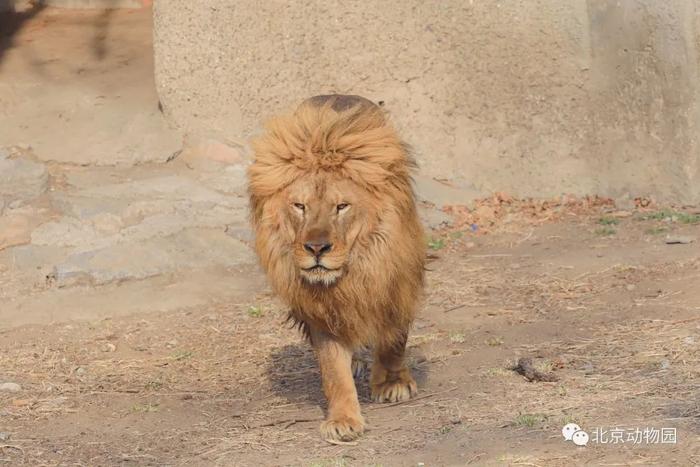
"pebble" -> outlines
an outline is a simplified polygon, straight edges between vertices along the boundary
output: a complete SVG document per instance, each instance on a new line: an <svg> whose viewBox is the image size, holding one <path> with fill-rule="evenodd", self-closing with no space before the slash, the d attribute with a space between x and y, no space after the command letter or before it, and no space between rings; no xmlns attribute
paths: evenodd
<svg viewBox="0 0 700 467"><path fill-rule="evenodd" d="M687 345L691 345L695 343L695 337L691 336L688 336L682 339L683 343Z"/></svg>
<svg viewBox="0 0 700 467"><path fill-rule="evenodd" d="M627 284L626 288L628 291L632 291L637 287L633 284Z"/></svg>
<svg viewBox="0 0 700 467"><path fill-rule="evenodd" d="M0 385L0 391L11 392L18 392L22 389L20 385L16 383L10 382L6 382L1 384Z"/></svg>
<svg viewBox="0 0 700 467"><path fill-rule="evenodd" d="M0 432L0 441L6 441L10 439L10 433L4 432Z"/></svg>
<svg viewBox="0 0 700 467"><path fill-rule="evenodd" d="M660 363L660 368L663 370L669 369L671 365L670 364L669 360L665 359L662 359Z"/></svg>
<svg viewBox="0 0 700 467"><path fill-rule="evenodd" d="M85 374L86 372L85 368L81 367L80 367L76 369L75 373L77 376L81 376Z"/></svg>
<svg viewBox="0 0 700 467"><path fill-rule="evenodd" d="M112 343L106 343L101 346L101 350L104 352L115 352L116 350L116 346Z"/></svg>

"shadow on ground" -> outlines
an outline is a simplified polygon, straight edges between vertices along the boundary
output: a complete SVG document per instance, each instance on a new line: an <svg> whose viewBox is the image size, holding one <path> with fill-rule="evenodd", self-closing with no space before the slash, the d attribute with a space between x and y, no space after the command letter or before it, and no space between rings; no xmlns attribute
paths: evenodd
<svg viewBox="0 0 700 467"><path fill-rule="evenodd" d="M303 342L275 349L272 354L267 372L269 376L271 388L276 395L295 403L320 404L323 409L327 409L325 398L322 391L320 375L315 355L310 345ZM425 363L425 356L416 349L409 349L407 359L413 376L418 384L419 390L426 386L428 369ZM361 359L367 363L366 367L355 379L358 395L361 403L371 403L369 384L369 368L371 364L370 353L365 351L358 354Z"/></svg>

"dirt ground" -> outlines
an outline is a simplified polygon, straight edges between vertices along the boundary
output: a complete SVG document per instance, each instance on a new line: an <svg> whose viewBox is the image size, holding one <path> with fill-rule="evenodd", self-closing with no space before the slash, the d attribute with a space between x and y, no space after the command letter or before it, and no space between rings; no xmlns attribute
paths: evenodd
<svg viewBox="0 0 700 467"><path fill-rule="evenodd" d="M426 299L409 341L408 359L419 385L419 397L401 404L372 404L365 374L356 380L369 429L357 443L337 445L323 441L317 431L325 409L315 357L296 331L284 326L285 308L272 296L259 269L244 259L251 253L237 242L245 237L243 197L230 185L241 165L220 166L171 158L159 139L150 146L132 148L130 141L161 132L151 77L153 64L147 46L151 20L144 12L81 13L67 22L48 8L25 20L18 32L0 31L0 120L6 123L0 144L22 146L4 160L10 166L23 159L48 168L37 181L38 195L0 205L0 304L0 386L0 400L0 465L54 466L221 465L377 466L508 465L700 465L700 209L686 206L671 209L641 198L616 207L598 198L519 202L502 193L466 207L448 201L460 192L448 189L439 203L432 184L427 191L443 209L429 208L437 226L446 218L452 226L430 232ZM603 443L592 439L597 430L676 429L676 443L633 442ZM520 358L531 357L537 370L554 376L555 381L529 381L511 369ZM573 421L592 436L587 446L578 447L561 437L562 426ZM63 284L49 273L65 263L75 268L77 279ZM124 260L82 264L85 250ZM133 267L139 262L163 261L153 272ZM101 147L125 148L97 161ZM171 255L131 257L160 248ZM2 224L5 218L30 218L23 224ZM56 107L39 108L42 98L51 98ZM141 124L127 125L132 114L142 115ZM9 225L18 231L4 244ZM52 221L56 230L37 232ZM138 215L126 215L141 203ZM122 168L109 165L112 155Z"/></svg>
<svg viewBox="0 0 700 467"><path fill-rule="evenodd" d="M271 297L262 277L257 287L234 302L170 313L21 327L0 333L0 366L4 377L23 385L20 393L0 393L2 429L9 437L0 444L0 461L12 465L420 465L692 465L700 462L700 289L698 244L665 244L665 235L699 235L698 218L654 211L616 218L606 214L579 215L563 210L558 220L522 224L499 220L491 234L436 234L432 242L425 305L409 341L410 363L419 382L420 397L404 404L380 405L369 402L366 379L357 380L369 430L355 445L331 445L320 439L317 429L324 408L314 356L295 331L283 327L285 309ZM579 447L563 440L560 429L572 420L590 433L596 428L676 428L677 444L595 444ZM534 357L536 366L557 376L556 382L530 382L509 369L518 357Z"/></svg>

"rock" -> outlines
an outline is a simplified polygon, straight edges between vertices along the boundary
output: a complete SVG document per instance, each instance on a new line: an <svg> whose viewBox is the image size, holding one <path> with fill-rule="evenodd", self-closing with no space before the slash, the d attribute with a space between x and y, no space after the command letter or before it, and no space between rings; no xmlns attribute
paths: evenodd
<svg viewBox="0 0 700 467"><path fill-rule="evenodd" d="M112 344L114 343L104 343L100 348L101 351L104 352L115 352L116 350L116 345Z"/></svg>
<svg viewBox="0 0 700 467"><path fill-rule="evenodd" d="M118 199L87 195L87 197L82 190L75 192L53 192L52 195L53 204L63 213L67 216L91 223L96 220L98 223L102 222L101 216L110 215L122 218L125 211L138 202L125 197L124 199Z"/></svg>
<svg viewBox="0 0 700 467"><path fill-rule="evenodd" d="M5 200L5 202L10 203L17 201L24 202L37 197L46 191L48 184L48 172L45 166L42 164L19 158L10 158L8 150L0 150L0 198Z"/></svg>
<svg viewBox="0 0 700 467"><path fill-rule="evenodd" d="M192 175L203 185L223 193L234 195L241 197L247 197L247 166L241 165L228 165L216 171L198 172Z"/></svg>
<svg viewBox="0 0 700 467"><path fill-rule="evenodd" d="M32 223L29 216L21 214L11 214L6 216L0 217L0 250L13 246L27 244L31 239L31 231Z"/></svg>
<svg viewBox="0 0 700 467"><path fill-rule="evenodd" d="M94 243L100 236L91 225L71 217L65 217L57 221L53 221L43 224L34 230L31 235L31 240L32 244L42 246L70 246L89 245Z"/></svg>
<svg viewBox="0 0 700 467"><path fill-rule="evenodd" d="M695 344L696 340L694 336L688 336L684 338L683 337L682 342L686 345L691 345Z"/></svg>
<svg viewBox="0 0 700 467"><path fill-rule="evenodd" d="M0 383L0 392L20 392L22 388L19 384L11 382Z"/></svg>
<svg viewBox="0 0 700 467"><path fill-rule="evenodd" d="M121 213L121 217L125 225L132 225L140 223L146 218L151 216L174 213L178 209L178 204L170 202L166 200L159 200L143 199L145 200L131 202L125 207Z"/></svg>
<svg viewBox="0 0 700 467"><path fill-rule="evenodd" d="M194 168L208 170L220 170L222 165L240 164L244 162L243 148L235 147L214 139L189 137L185 142L184 147L177 159Z"/></svg>
<svg viewBox="0 0 700 467"><path fill-rule="evenodd" d="M32 244L77 247L82 251L90 251L116 244L172 235L190 227L212 227L224 229L226 225L241 222L247 216L247 203L244 198L226 195L203 185L188 177L178 176L160 176L90 187L67 195L56 194L57 203L67 215L63 218L43 224L32 233ZM229 174L228 170L220 170L221 174ZM239 169L240 175L245 172Z"/></svg>
<svg viewBox="0 0 700 467"><path fill-rule="evenodd" d="M246 225L245 226L237 225L227 225L225 231L228 235L236 239L249 245L252 245L254 238L254 233L250 227Z"/></svg>
<svg viewBox="0 0 700 467"><path fill-rule="evenodd" d="M41 274L47 274L52 268L52 264L64 258L66 254L66 248L40 246L28 244L14 247L4 251L0 251L0 263L11 259L12 269L18 273L21 272L32 273L37 272ZM45 266L49 264L48 270Z"/></svg>
<svg viewBox="0 0 700 467"><path fill-rule="evenodd" d="M114 234L120 231L124 225L122 218L114 214L108 213L100 213L92 218L91 221L93 226L96 231L102 234Z"/></svg>
<svg viewBox="0 0 700 467"><path fill-rule="evenodd" d="M415 189L418 200L434 204L438 209L442 209L445 205L469 205L480 196L475 190L466 190L450 186L428 177L424 176L417 176L415 179Z"/></svg>
<svg viewBox="0 0 700 467"><path fill-rule="evenodd" d="M85 375L86 371L86 369L82 367L78 367L75 371L75 373L77 376L81 376Z"/></svg>
<svg viewBox="0 0 700 467"><path fill-rule="evenodd" d="M665 243L668 244L689 244L695 241L695 237L690 236L676 235L667 235L665 239Z"/></svg>
<svg viewBox="0 0 700 467"><path fill-rule="evenodd" d="M127 241L85 251L78 250L63 261L56 265L53 272L57 286L62 287L85 283L97 285L126 280L137 280L182 270L204 268L212 266L232 267L243 264L251 264L255 262L252 251L241 242L234 239L221 230L195 228L185 230L169 236Z"/></svg>
<svg viewBox="0 0 700 467"><path fill-rule="evenodd" d="M192 203L204 202L213 204L230 205L241 205L234 198L228 197L189 178L175 175L161 176L86 188L75 195L83 197L97 199L125 200L132 199L141 200L148 199L157 200L180 201Z"/></svg>
<svg viewBox="0 0 700 467"><path fill-rule="evenodd" d="M8 441L10 438L10 433L6 432L0 432L0 441Z"/></svg>

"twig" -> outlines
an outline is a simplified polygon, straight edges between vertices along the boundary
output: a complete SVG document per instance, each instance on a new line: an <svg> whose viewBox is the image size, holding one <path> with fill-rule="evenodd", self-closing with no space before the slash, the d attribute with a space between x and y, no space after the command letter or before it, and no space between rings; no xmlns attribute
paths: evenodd
<svg viewBox="0 0 700 467"><path fill-rule="evenodd" d="M91 391L87 393L88 395L109 394L137 394L141 392L141 390L139 389L123 389L125 390L103 391Z"/></svg>
<svg viewBox="0 0 700 467"><path fill-rule="evenodd" d="M256 425L249 427L251 429L273 426L283 424L287 424L283 427L285 429L294 424L299 423L317 421L322 421L318 418L293 418L291 419L285 419L268 422L262 424Z"/></svg>
<svg viewBox="0 0 700 467"><path fill-rule="evenodd" d="M414 402L419 400L428 398L433 397L437 395L453 391L459 388L456 386L449 389L419 396L414 398L402 401L386 404L379 405L367 408L367 410L374 410L392 407L408 403Z"/></svg>
<svg viewBox="0 0 700 467"><path fill-rule="evenodd" d="M478 258L483 258L502 257L510 257L514 255L510 254L479 254L477 255L469 255L469 257ZM522 255L525 256L532 256L530 255Z"/></svg>
<svg viewBox="0 0 700 467"><path fill-rule="evenodd" d="M444 314L445 313L459 309L464 307L468 304L464 303L463 304L457 305L447 309L443 310Z"/></svg>
<svg viewBox="0 0 700 467"><path fill-rule="evenodd" d="M325 441L331 444L336 445L354 446L358 446L358 442L354 441L349 442L336 440L329 439L325 439Z"/></svg>
<svg viewBox="0 0 700 467"><path fill-rule="evenodd" d="M538 381L551 382L559 380L554 374L542 372L534 368L533 363L531 358L520 358L517 363L518 364L510 369L524 376L529 381Z"/></svg>

